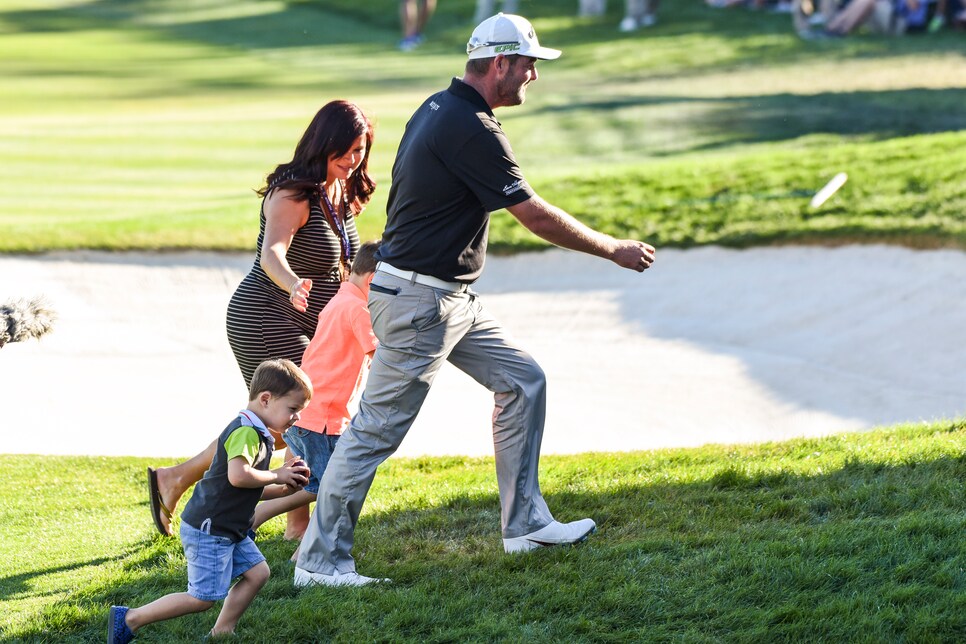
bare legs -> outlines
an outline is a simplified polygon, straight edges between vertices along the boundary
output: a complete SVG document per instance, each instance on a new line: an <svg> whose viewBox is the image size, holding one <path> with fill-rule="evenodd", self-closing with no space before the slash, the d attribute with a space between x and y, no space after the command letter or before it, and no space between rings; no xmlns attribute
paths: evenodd
<svg viewBox="0 0 966 644"><path fill-rule="evenodd" d="M202 478L214 458L217 441L213 441L205 450L188 460L174 466L157 468L158 489L160 493L163 505L174 513L177 505L184 493L195 483ZM162 514L161 521L166 524L170 524L170 519Z"/></svg>
<svg viewBox="0 0 966 644"><path fill-rule="evenodd" d="M229 634L233 632L241 616L270 577L269 566L263 561L244 573L239 581L229 591L212 632L213 635ZM145 625L194 613L206 611L213 606L215 602L200 600L183 592L167 595L139 608L134 608L128 611L125 617L128 627L135 632Z"/></svg>
<svg viewBox="0 0 966 644"><path fill-rule="evenodd" d="M213 441L205 450L186 461L170 467L161 467L156 469L159 490L163 504L174 513L181 498L188 489L203 477L214 457L217 441ZM297 504L290 503L283 509L267 515L260 522L258 518L259 514L256 509L255 529L265 521L284 512L288 512L284 538L288 540L300 540L306 529L310 518L308 505L314 498L313 494L311 499ZM299 497L302 492L275 501L288 501L294 497ZM171 521L162 513L161 520L168 527Z"/></svg>
<svg viewBox="0 0 966 644"><path fill-rule="evenodd" d="M304 514L305 524L297 538L301 538L308 523L309 516L308 505L316 499L316 495L302 489L290 495L262 502L256 506L253 524L253 529L257 530L262 524L274 517L288 512L289 522L291 528L291 518L293 514ZM286 530L286 538L288 538L288 530Z"/></svg>
<svg viewBox="0 0 966 644"><path fill-rule="evenodd" d="M287 523L283 538L290 541L301 540L307 528L310 517L309 509L306 504L287 513Z"/></svg>
<svg viewBox="0 0 966 644"><path fill-rule="evenodd" d="M270 570L266 562L262 562L245 573L242 577L231 589L225 600L216 622L211 632L214 636L233 633L238 621L251 602L270 577Z"/></svg>
<svg viewBox="0 0 966 644"><path fill-rule="evenodd" d="M400 0L400 21L402 29L402 39L399 44L400 49L404 51L410 51L420 44L422 40L422 34L436 7L436 0Z"/></svg>

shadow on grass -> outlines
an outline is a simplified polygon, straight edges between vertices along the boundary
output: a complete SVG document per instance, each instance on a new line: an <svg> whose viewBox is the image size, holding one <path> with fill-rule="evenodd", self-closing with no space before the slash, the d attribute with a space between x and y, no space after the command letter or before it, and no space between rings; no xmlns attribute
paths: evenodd
<svg viewBox="0 0 966 644"><path fill-rule="evenodd" d="M31 33L60 32L113 29L140 29L158 34L163 39L179 40L246 49L274 49L329 44L334 45L385 42L389 35L377 29L366 29L354 20L329 11L322 5L273 3L267 11L240 11L238 16L191 18L189 12L198 9L203 17L220 10L229 11L240 3L227 0L205 3L175 2L170 6L160 5L152 0L95 0L67 7L3 12L3 20L19 32ZM260 3L248 2L240 5L256 9Z"/></svg>
<svg viewBox="0 0 966 644"><path fill-rule="evenodd" d="M592 515L601 528L585 545L514 556L503 555L498 532L498 498L492 493L446 495L417 510L401 507L363 515L355 551L361 573L393 577L394 584L382 588L294 590L291 585L290 549L277 537L260 541L276 574L243 623L241 637L254 641L268 637L289 641L417 640L658 641L681 639L692 641L850 641L860 632L864 641L956 640L966 627L966 547L960 537L966 525L966 457L946 456L894 465L853 457L832 471L808 475L762 466L722 449L708 462L667 453L615 455L595 460L592 472L581 466L581 457L545 458L541 479L550 505L562 521ZM100 632L108 603L119 598L136 603L182 589L183 581L167 578L161 588L149 576L83 592L46 610L44 619L79 608L79 617L55 631L42 622L35 633L84 638ZM433 490L443 481L460 490L444 471L415 472L403 461L378 475L369 502L402 504L391 489L393 477L403 476L409 489ZM144 634L159 641L201 633L214 621L214 614L154 626ZM802 466L814 444L802 440L784 456ZM641 482L692 478L684 471L692 466L702 474L690 483ZM475 459L467 468L493 467ZM952 424L947 432L962 431L962 425Z"/></svg>
<svg viewBox="0 0 966 644"><path fill-rule="evenodd" d="M141 547L137 545L128 548L121 552L109 557L102 557L56 566L25 571L18 574L0 578L0 596L6 599L12 599L22 594L29 594L35 596L44 596L59 591L50 591L40 590L32 587L32 582L40 578L55 574L88 568L97 567L112 561L129 557L140 551Z"/></svg>
<svg viewBox="0 0 966 644"><path fill-rule="evenodd" d="M355 0L302 0L273 4L266 11L247 11L231 0L215 0L205 3L180 1L159 4L151 0L94 0L65 7L4 12L1 18L17 32L73 32L112 29L140 29L157 34L159 40L181 41L251 50L330 46L357 48L361 57L374 46L394 48L399 35L397 1L360 3ZM658 42L695 34L705 34L730 41L729 54L710 58L705 65L688 62L674 74L694 74L764 61L805 64L818 59L838 60L870 56L957 51L966 54L966 44L953 33L895 39L857 37L818 45L801 41L793 34L790 18L761 12L713 10L698 2L663 6L659 28L632 34L619 34L615 28L624 8L613 2L605 18L575 19L575 7L536 3L521 8L532 19L556 19L540 29L543 43L560 48L625 41L646 46L648 40ZM469 34L474 3L467 1L460 3L443 3L428 25L429 43L421 51L442 47L458 56ZM563 62L568 66L596 69L600 61L575 59ZM259 7L257 3L241 3L242 7ZM216 13L229 14L222 17L209 17Z"/></svg>
<svg viewBox="0 0 966 644"><path fill-rule="evenodd" d="M739 144L785 141L815 134L870 137L879 140L914 135L966 130L966 112L960 107L966 103L966 88L942 89L913 89L832 93L826 92L813 95L782 94L741 96L714 98L670 96L627 97L601 100L571 101L534 110L533 116L587 111L601 114L602 128L607 122L607 114L618 114L623 111L680 105L690 106L679 116L666 116L660 111L661 118L670 121L680 120L695 134L689 138L699 143L686 147L675 147L672 151L650 150L651 155L662 156L724 148ZM695 110L692 106L703 106L706 110Z"/></svg>

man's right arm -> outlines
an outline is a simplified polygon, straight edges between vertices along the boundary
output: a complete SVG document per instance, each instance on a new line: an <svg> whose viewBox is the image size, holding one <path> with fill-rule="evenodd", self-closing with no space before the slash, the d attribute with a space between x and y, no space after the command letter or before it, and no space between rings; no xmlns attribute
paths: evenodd
<svg viewBox="0 0 966 644"><path fill-rule="evenodd" d="M608 259L622 267L642 272L655 261L655 249L648 244L635 240L619 240L590 228L563 210L535 195L525 201L507 208L527 229L543 239L558 246Z"/></svg>

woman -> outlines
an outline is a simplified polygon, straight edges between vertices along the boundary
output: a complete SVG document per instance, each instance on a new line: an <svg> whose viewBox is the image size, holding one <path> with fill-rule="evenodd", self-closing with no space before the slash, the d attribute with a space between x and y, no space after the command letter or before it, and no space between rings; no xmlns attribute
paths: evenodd
<svg viewBox="0 0 966 644"><path fill-rule="evenodd" d="M373 125L357 105L344 101L333 101L324 106L315 116L296 147L292 160L277 166L257 193L263 198L255 263L230 300L227 315L227 336L247 387L258 363L270 358L287 358L298 364L315 330L319 312L340 287L360 243L353 219L361 213L376 187L367 170L373 136ZM163 534L171 535L170 518L180 498L187 489L204 475L214 455L214 442L205 451L176 466L148 470L152 513L156 527ZM289 515L285 538L300 538L308 522L308 507Z"/></svg>

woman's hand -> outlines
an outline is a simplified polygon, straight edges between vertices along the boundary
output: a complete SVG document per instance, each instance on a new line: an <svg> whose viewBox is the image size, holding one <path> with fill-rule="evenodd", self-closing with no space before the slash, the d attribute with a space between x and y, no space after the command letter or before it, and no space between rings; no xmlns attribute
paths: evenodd
<svg viewBox="0 0 966 644"><path fill-rule="evenodd" d="M300 311L306 311L308 291L311 287L311 280L301 280L290 267L287 260L287 252L297 231L306 223L309 216L309 202L294 200L294 192L283 190L275 190L267 197L264 206L266 223L260 265L267 275L281 289L287 293L294 307Z"/></svg>
<svg viewBox="0 0 966 644"><path fill-rule="evenodd" d="M295 281L290 288L289 293L289 299L294 308L302 313L307 310L309 293L312 287L312 280L299 278Z"/></svg>

